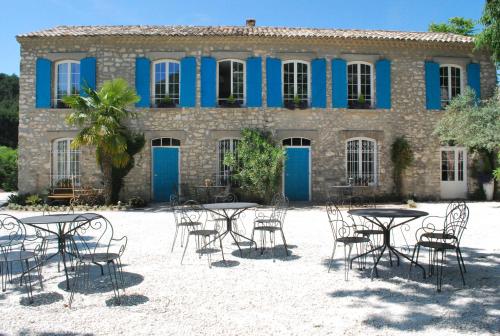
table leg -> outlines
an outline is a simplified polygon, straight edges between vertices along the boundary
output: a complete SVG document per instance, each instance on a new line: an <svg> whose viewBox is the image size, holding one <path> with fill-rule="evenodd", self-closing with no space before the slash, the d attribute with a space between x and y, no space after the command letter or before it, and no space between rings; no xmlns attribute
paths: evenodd
<svg viewBox="0 0 500 336"><path fill-rule="evenodd" d="M59 253L61 254L63 262L63 266L65 274L66 282L66 287L68 291L70 288L69 279L66 262L65 243L65 241L64 236L60 236L58 240L59 240Z"/></svg>

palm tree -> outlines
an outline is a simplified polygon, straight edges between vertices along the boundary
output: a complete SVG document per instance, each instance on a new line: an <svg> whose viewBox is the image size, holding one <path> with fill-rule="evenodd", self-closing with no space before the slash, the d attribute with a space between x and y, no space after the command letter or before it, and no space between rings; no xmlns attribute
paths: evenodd
<svg viewBox="0 0 500 336"><path fill-rule="evenodd" d="M104 83L101 89L97 91L87 87L83 89L85 94L81 96L68 96L63 98L63 102L74 110L67 116L66 121L70 126L77 126L81 129L72 142L72 147L77 148L81 146L90 146L95 148L97 161L100 165L104 180L104 194L106 204L111 204L112 186L112 167L120 168L126 166L130 159L127 150L126 127L122 125L122 121L130 117L135 117L135 113L126 110L128 106L139 101L139 97L123 78L118 78Z"/></svg>

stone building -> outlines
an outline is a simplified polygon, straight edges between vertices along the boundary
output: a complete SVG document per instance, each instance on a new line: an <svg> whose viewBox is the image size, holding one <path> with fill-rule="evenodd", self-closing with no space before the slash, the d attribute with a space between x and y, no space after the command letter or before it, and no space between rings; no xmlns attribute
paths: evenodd
<svg viewBox="0 0 500 336"><path fill-rule="evenodd" d="M81 185L98 184L101 177L92 148L71 150L69 145L77 130L66 125L65 118L68 112L59 99L65 95L78 93L84 84L99 88L104 81L121 77L135 87L142 100L133 108L139 117L130 121L130 127L145 134L146 146L136 157L136 165L126 179L123 198L135 195L159 201L166 200L174 188L185 184L196 187L209 177L218 184L226 183L229 171L221 162L224 153L235 150L241 129L247 127L269 130L288 153L282 187L291 200L323 200L335 185L344 185L349 181L356 184L377 186L377 193L387 194L393 191L390 145L397 136L405 136L413 148L415 161L404 177L405 193L428 198L454 198L467 196L471 183L467 153L463 148L443 146L433 134L435 123L443 114L442 107L469 85L483 98L491 96L496 88L496 72L488 54L474 49L473 38L442 33L258 27L251 20L244 26L222 27L166 26L63 26L17 36L21 49L19 149L19 192L40 192L62 179L72 177Z"/></svg>

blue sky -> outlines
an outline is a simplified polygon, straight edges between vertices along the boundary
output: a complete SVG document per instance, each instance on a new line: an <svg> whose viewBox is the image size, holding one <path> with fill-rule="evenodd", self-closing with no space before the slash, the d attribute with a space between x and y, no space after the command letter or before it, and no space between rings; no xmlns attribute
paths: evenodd
<svg viewBox="0 0 500 336"><path fill-rule="evenodd" d="M281 1L277 0L252 0L248 1L230 0L205 0L201 1L187 0L89 0L82 1L72 0L0 0L2 4L0 27L0 42L2 53L0 60L0 72L19 74L19 45L15 39L15 35L60 25L137 24L160 24L173 25L177 24L200 25L241 25L250 17L257 19L257 25L269 26L372 29L383 29L413 31L426 31L430 22L445 22L449 17L460 16L479 20L484 4L484 0L308 0L304 1L296 0Z"/></svg>

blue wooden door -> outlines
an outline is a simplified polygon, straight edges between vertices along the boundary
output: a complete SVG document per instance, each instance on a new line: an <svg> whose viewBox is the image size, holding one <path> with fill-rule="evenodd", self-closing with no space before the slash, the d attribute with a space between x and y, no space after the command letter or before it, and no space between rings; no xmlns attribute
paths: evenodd
<svg viewBox="0 0 500 336"><path fill-rule="evenodd" d="M171 193L176 195L179 182L179 148L175 147L152 147L153 155L153 197L154 201L169 201Z"/></svg>
<svg viewBox="0 0 500 336"><path fill-rule="evenodd" d="M291 201L310 201L310 147L287 147L286 152L287 156L285 164L284 186L285 194L289 199Z"/></svg>

